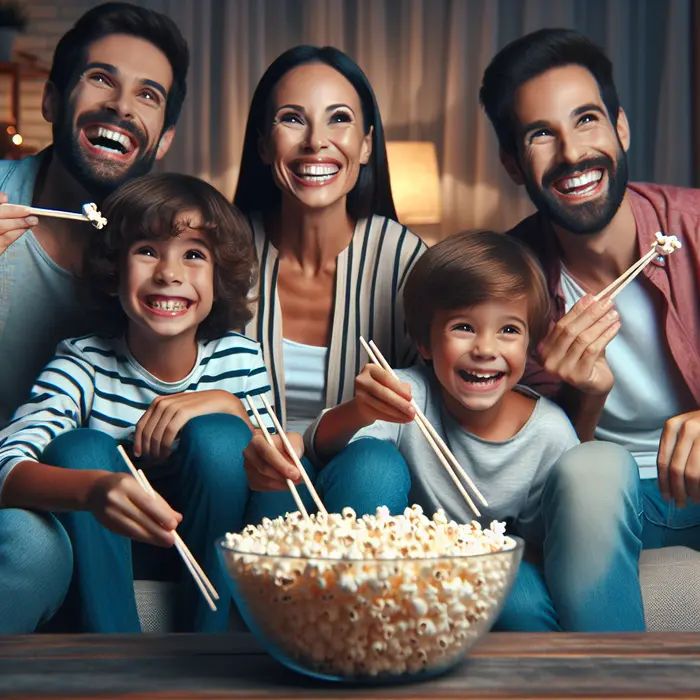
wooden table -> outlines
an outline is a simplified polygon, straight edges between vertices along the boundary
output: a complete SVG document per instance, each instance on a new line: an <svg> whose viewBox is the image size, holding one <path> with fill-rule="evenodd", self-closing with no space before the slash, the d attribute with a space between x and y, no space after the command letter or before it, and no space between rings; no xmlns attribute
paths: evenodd
<svg viewBox="0 0 700 700"><path fill-rule="evenodd" d="M379 698L406 699L469 698L639 698L700 697L700 634L620 634L491 634L474 648L469 658L451 673L423 683L375 687L353 687L317 682L287 671L259 649L249 635L80 636L46 635L0 637L0 697L106 698L119 696L134 699L233 698Z"/></svg>

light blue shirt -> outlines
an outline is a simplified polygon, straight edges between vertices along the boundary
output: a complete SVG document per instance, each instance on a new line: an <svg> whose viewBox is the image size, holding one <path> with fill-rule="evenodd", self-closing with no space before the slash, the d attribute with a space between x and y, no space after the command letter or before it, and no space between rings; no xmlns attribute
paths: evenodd
<svg viewBox="0 0 700 700"><path fill-rule="evenodd" d="M34 381L52 356L59 342L65 338L83 335L89 330L77 298L74 275L51 260L29 230L10 246L0 257L0 428L6 425L17 407L27 399ZM46 152L17 161L0 161L0 191L5 192L12 204L31 205L42 158L51 156Z"/></svg>

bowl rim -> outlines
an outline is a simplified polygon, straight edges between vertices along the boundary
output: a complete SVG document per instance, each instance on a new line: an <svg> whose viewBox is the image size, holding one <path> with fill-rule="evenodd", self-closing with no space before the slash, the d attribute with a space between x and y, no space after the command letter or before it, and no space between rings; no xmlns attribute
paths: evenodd
<svg viewBox="0 0 700 700"><path fill-rule="evenodd" d="M398 562L436 562L442 560L460 560L475 559L517 552L525 548L525 542L522 537L515 535L506 535L515 542L515 546L500 550L471 554L438 554L434 556L416 557L372 558L327 557L302 555L274 554L260 553L241 550L227 544L224 538L217 538L216 543L218 548L237 555L258 557L271 560L294 561L315 561L327 563L349 563L366 564L370 563L387 564Z"/></svg>

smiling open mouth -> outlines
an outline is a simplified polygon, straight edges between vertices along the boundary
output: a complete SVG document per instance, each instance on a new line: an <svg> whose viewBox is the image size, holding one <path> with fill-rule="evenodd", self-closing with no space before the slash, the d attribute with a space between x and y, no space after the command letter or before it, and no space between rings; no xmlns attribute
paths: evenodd
<svg viewBox="0 0 700 700"><path fill-rule="evenodd" d="M554 188L561 193L567 195L585 195L594 191L602 179L604 171L601 169L592 169L578 175L564 178L562 178L554 183Z"/></svg>
<svg viewBox="0 0 700 700"><path fill-rule="evenodd" d="M160 311L175 313L186 311L192 303L191 301L183 299L166 299L150 297L146 299L147 307Z"/></svg>
<svg viewBox="0 0 700 700"><path fill-rule="evenodd" d="M483 386L496 384L506 374L503 372L471 372L464 370L459 370L460 377L466 382Z"/></svg>
<svg viewBox="0 0 700 700"><path fill-rule="evenodd" d="M292 171L296 177L304 181L318 183L324 182L330 180L340 172L340 166L332 163L316 164L304 163L295 165Z"/></svg>
<svg viewBox="0 0 700 700"><path fill-rule="evenodd" d="M96 149L108 153L117 154L123 156L131 154L135 149L135 143L132 138L125 134L102 126L89 126L84 129L85 136L91 145Z"/></svg>

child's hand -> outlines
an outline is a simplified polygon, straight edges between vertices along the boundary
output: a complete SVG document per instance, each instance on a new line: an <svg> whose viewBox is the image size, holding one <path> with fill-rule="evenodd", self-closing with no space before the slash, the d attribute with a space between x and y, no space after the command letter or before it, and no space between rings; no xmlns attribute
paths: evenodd
<svg viewBox="0 0 700 700"><path fill-rule="evenodd" d="M291 479L295 484L299 484L302 480L301 474L288 455L279 435L270 435L275 446L270 446L261 432L257 431L255 435L244 451L244 465L248 478L250 488L255 491L278 491L287 489L286 478ZM300 459L304 452L303 437L297 433L287 433L288 439Z"/></svg>
<svg viewBox="0 0 700 700"><path fill-rule="evenodd" d="M411 404L412 394L410 385L395 378L389 372L374 364L367 364L355 381L355 395L354 400L357 411L368 426L377 420L382 420L394 423L407 423L413 420L415 416L415 410Z"/></svg>
<svg viewBox="0 0 700 700"><path fill-rule="evenodd" d="M221 390L204 390L161 396L155 399L136 425L133 449L134 457L146 457L156 461L168 457L178 433L192 418L213 413L227 413L247 418L247 413L240 400L229 392Z"/></svg>
<svg viewBox="0 0 700 700"><path fill-rule="evenodd" d="M117 534L154 545L167 547L173 545L174 541L173 531L182 520L182 515L171 508L160 495L153 496L146 492L130 474L105 472L103 476L98 478L88 494L87 507L101 524Z"/></svg>

